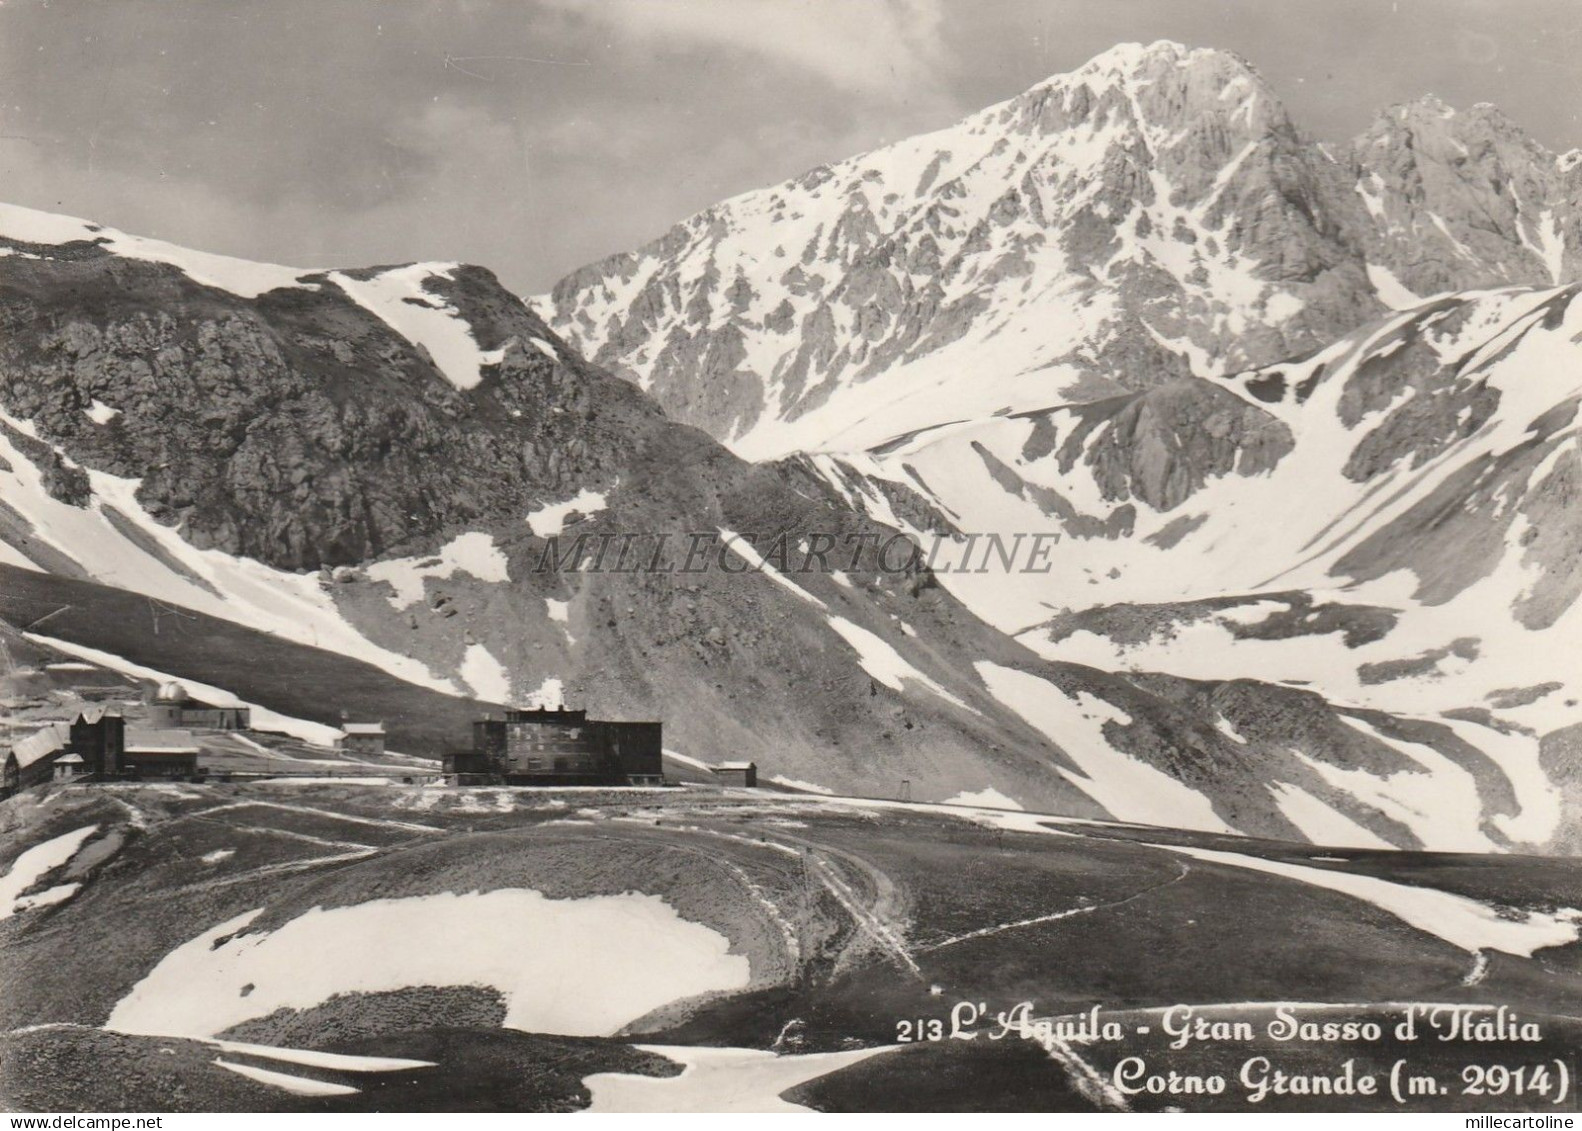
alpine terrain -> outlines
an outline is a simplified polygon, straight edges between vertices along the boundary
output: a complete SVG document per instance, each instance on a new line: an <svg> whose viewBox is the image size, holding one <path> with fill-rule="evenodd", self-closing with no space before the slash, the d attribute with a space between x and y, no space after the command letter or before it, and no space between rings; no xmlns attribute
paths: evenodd
<svg viewBox="0 0 1582 1131"><path fill-rule="evenodd" d="M1241 777L1314 838L1485 849L1513 844L1574 848L1582 667L1571 653L1582 581L1578 432L1582 185L1578 156L1548 153L1491 105L1458 112L1431 97L1387 110L1350 146L1319 145L1295 127L1267 82L1235 55L1159 43L1123 46L960 123L723 203L684 222L650 245L574 272L538 303L565 337L743 455L775 465L796 488L909 530L931 549L936 579L975 612L1050 661L1086 665L1187 707L1204 734L1156 765L1176 779ZM1140 721L1117 703L1039 694L1019 711L1044 723L1065 747L1124 748ZM1318 705L1342 727L1321 740L1303 719ZM1129 786L1107 807L1146 821Z"/></svg>
<svg viewBox="0 0 1582 1131"><path fill-rule="evenodd" d="M1489 105L1456 111L1431 98L1388 110L1350 146L1318 144L1291 122L1271 86L1234 55L1161 43L1123 46L960 123L726 202L524 300L483 267L447 261L304 269L230 259L23 207L0 206L0 1107L18 1111L1361 1110L1574 1111L1582 989L1582 445L1582 159L1550 154ZM525 715L477 731L543 754L553 733L664 736L608 777L468 772L474 723L507 708L566 705L588 716Z"/></svg>

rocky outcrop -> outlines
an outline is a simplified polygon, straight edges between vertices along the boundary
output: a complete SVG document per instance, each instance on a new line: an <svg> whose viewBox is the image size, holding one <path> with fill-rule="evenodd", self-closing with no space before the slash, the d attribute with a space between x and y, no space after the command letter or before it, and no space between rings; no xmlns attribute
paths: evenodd
<svg viewBox="0 0 1582 1131"><path fill-rule="evenodd" d="M1085 459L1106 499L1124 500L1134 496L1158 511L1170 511L1188 499L1212 479L1230 474L1257 475L1269 471L1295 444L1289 429L1281 422L1226 391L1202 381L1189 379L1161 386L1133 398L1115 412L1102 434L1085 450Z"/></svg>
<svg viewBox="0 0 1582 1131"><path fill-rule="evenodd" d="M467 267L428 278L424 291L460 309L480 352L498 354L474 389L460 390L442 375L429 353L353 300L330 276L310 276L312 289L278 289L250 299L199 283L175 267L129 260L89 246L67 245L62 255L6 257L0 275L0 401L13 416L32 421L48 444L25 436L16 442L40 449L55 498L82 506L87 486L78 464L141 481L136 498L148 511L199 545L291 570L352 563L415 546L449 526L519 514L585 486L612 483L630 453L670 426L632 387L589 367L483 269Z"/></svg>

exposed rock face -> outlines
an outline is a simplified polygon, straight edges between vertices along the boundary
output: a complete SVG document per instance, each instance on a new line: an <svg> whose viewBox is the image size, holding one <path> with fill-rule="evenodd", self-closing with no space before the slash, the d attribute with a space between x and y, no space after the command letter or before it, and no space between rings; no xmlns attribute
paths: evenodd
<svg viewBox="0 0 1582 1131"><path fill-rule="evenodd" d="M1559 158L1532 140L1496 107L1485 103L1460 113L1432 96L1385 111L1352 145L1352 159L1358 172L1357 191L1367 206L1374 228L1373 262L1387 268L1411 290L1422 296L1497 284L1561 283L1577 278L1582 215Z"/></svg>
<svg viewBox="0 0 1582 1131"><path fill-rule="evenodd" d="M1228 392L1199 380L1183 379L1137 395L1117 411L1084 456L1105 498L1124 500L1135 496L1156 510L1169 511L1183 503L1210 480L1230 474L1257 475L1270 471L1295 443L1287 426ZM1080 449L1081 437L1074 432L1070 442Z"/></svg>
<svg viewBox="0 0 1582 1131"><path fill-rule="evenodd" d="M70 231L56 242L12 236L0 261L0 488L0 574L28 578L0 586L0 617L29 625L55 604L44 573L72 577L65 643L103 649L134 639L142 665L176 664L191 679L193 656L235 646L215 625L240 624L354 658L431 689L496 703L561 696L608 717L664 717L668 746L692 758L755 757L766 775L883 796L906 780L913 797L939 799L988 786L1040 808L1100 817L1125 798L1091 795L1061 739L1006 706L976 672L978 662L1035 673L1049 697L1110 696L1124 704L1132 756L1185 779L1210 827L1297 835L1271 798L1222 773L1204 725L1169 697L1075 665L1048 665L971 614L923 568L883 561L895 527L934 528L950 523L918 484L828 477L831 464L812 458L776 467L748 465L695 429L667 421L636 388L588 364L479 269L444 265L307 273L232 264L203 279L197 257L141 244L73 221L0 212L7 225ZM666 534L742 532L757 550L709 549L709 569L684 573L676 559L584 569L547 537L553 527L596 548ZM257 672L227 653L224 683L267 707L283 694L318 720L335 717L336 678L357 679L356 666L303 660L303 673ZM1195 399L1166 391L1136 426L1170 436L1172 419L1200 419ZM126 625L129 591L181 630L149 634ZM832 559L805 573L796 566L817 539L833 540ZM1211 389L1205 411L1234 423L1241 412ZM1136 474L1151 485L1155 466L1145 458ZM743 568L758 553L772 568Z"/></svg>
<svg viewBox="0 0 1582 1131"><path fill-rule="evenodd" d="M1490 106L1458 113L1431 99L1389 110L1348 149L1317 145L1292 122L1269 84L1235 55L1162 43L1122 46L953 127L815 170L796 180L731 199L683 222L650 245L573 272L541 304L555 327L602 363L640 383L674 416L702 427L754 459L798 450L857 451L951 419L1041 409L1107 382L1137 391L1195 374L1225 374L1316 350L1384 310L1440 292L1500 284L1547 284L1574 279L1582 266L1577 164L1551 155Z"/></svg>
<svg viewBox="0 0 1582 1131"><path fill-rule="evenodd" d="M422 345L408 341L325 276L306 276L312 288L274 290L251 299L203 285L173 266L126 260L88 244L72 244L47 257L9 256L0 277L0 395L11 414L31 421L78 463L141 482L137 500L164 523L180 526L191 543L291 569L354 563L430 538L448 526L521 513L564 494L567 485L611 483L627 450L650 443L655 430L674 431L635 389L583 364L569 349L556 361L530 343L559 340L482 268L435 271L421 289L465 311L480 350L499 353L476 388L462 391L444 379ZM51 494L79 506L85 501L86 477L72 474L50 453ZM95 401L116 413L100 424L91 413Z"/></svg>

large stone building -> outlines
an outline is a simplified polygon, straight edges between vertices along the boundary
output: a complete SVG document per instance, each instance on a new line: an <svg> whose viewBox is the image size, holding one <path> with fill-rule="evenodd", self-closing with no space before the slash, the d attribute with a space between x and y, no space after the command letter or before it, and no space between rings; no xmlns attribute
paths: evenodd
<svg viewBox="0 0 1582 1131"><path fill-rule="evenodd" d="M508 784L551 785L620 785L663 784L661 722L614 722L588 719L584 710L538 708L506 711L504 719L488 718L474 722L473 749L445 755L444 770L464 781L502 781Z"/></svg>

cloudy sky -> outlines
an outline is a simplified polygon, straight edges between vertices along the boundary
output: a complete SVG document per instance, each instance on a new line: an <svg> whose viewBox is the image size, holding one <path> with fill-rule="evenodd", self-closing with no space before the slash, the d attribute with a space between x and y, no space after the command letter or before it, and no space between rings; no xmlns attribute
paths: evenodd
<svg viewBox="0 0 1582 1131"><path fill-rule="evenodd" d="M205 249L309 267L456 258L491 265L510 286L531 293L592 258L634 246L715 200L955 119L1071 68L1116 42L1165 38L1238 51L1274 82L1299 123L1322 139L1345 139L1363 128L1377 109L1432 91L1457 106L1492 100L1555 150L1582 145L1582 3L1577 0L100 0L0 0L0 200L69 213Z"/></svg>

